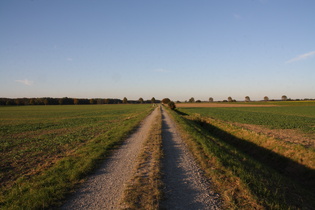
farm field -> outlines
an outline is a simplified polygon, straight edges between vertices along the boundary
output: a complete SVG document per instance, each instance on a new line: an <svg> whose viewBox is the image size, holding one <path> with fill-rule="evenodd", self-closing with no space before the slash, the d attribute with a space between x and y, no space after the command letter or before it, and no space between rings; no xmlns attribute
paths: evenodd
<svg viewBox="0 0 315 210"><path fill-rule="evenodd" d="M315 148L314 144L315 138L315 102L302 102L279 102L269 103L265 106L253 103L240 103L233 107L219 106L221 102L207 108L205 103L201 107L185 104L185 108L179 104L178 109L173 115L186 132L191 140L196 156L212 179L216 181L218 188L222 188L230 206L238 208L309 208L314 205L313 198L315 194Z"/></svg>
<svg viewBox="0 0 315 210"><path fill-rule="evenodd" d="M39 204L43 207L51 205L60 198L94 168L98 160L102 159L106 153L120 141L125 138L140 121L152 111L152 105L67 105L65 106L40 106L0 107L0 184L0 207L6 205L22 195L21 201L16 201L18 207L18 202L26 202L30 203L34 202L34 207L38 197L45 196L49 197L46 205L45 203ZM45 185L45 193L39 185ZM41 193L36 191L41 189Z"/></svg>
<svg viewBox="0 0 315 210"><path fill-rule="evenodd" d="M249 124L262 125L272 129L297 129L302 131L311 133L315 133L315 102L307 103L303 102L299 103L295 103L292 105L289 103L284 102L282 106L278 103L273 105L269 104L264 106L265 105L259 105L237 104L235 105L231 104L231 107L225 107L224 103L221 108L218 104L218 106L209 108L205 107L189 107L189 104L185 105L188 106L184 110L190 113L197 113L205 117L210 117L226 121L242 123Z"/></svg>
<svg viewBox="0 0 315 210"><path fill-rule="evenodd" d="M315 106L315 101L269 101L265 102L261 101L254 101L250 102L216 102L208 103L210 102L194 103L177 103L176 106L180 108L185 107L265 107L284 106Z"/></svg>

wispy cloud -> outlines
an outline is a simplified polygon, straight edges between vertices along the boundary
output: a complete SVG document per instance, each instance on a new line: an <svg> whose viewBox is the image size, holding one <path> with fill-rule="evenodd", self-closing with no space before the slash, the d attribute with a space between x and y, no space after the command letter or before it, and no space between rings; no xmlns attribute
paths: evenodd
<svg viewBox="0 0 315 210"><path fill-rule="evenodd" d="M170 71L165 69L159 68L160 69L155 69L152 71L156 72L165 73L166 72L170 72Z"/></svg>
<svg viewBox="0 0 315 210"><path fill-rule="evenodd" d="M233 17L238 20L242 19L242 17L238 14L234 14Z"/></svg>
<svg viewBox="0 0 315 210"><path fill-rule="evenodd" d="M306 59L314 55L315 55L315 51L311 51L313 52L304 53L306 54L299 55L294 58L290 59L291 60L286 61L286 63L290 63Z"/></svg>
<svg viewBox="0 0 315 210"><path fill-rule="evenodd" d="M34 82L27 79L23 79L25 80L15 80L15 82L21 83L28 86L32 86L34 83Z"/></svg>

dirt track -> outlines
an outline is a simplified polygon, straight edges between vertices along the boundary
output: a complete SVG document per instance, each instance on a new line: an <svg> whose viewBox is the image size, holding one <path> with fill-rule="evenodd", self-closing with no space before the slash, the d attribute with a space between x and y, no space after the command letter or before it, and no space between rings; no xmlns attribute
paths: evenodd
<svg viewBox="0 0 315 210"><path fill-rule="evenodd" d="M178 133L175 125L173 121L169 116L166 111L162 110L163 124L162 126L163 148L165 155L163 162L163 169L164 177L163 181L165 185L165 199L161 205L163 209L219 209L218 195L211 190L208 180L203 177L202 173ZM136 160L143 144L147 137L154 119L158 113L156 108L142 123L135 133L128 138L121 147L114 152L112 156L107 159L100 169L85 182L62 207L61 209L121 209L120 202L126 183L133 175L134 169L136 164Z"/></svg>

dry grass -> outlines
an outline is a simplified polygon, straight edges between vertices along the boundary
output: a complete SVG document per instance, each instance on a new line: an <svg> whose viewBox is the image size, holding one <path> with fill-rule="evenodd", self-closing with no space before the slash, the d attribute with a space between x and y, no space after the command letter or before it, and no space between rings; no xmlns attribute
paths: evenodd
<svg viewBox="0 0 315 210"><path fill-rule="evenodd" d="M162 149L162 138L161 134L162 130L162 121L160 108L159 108L159 113L153 124L149 135L139 156L136 171L134 176L128 183L125 190L122 202L123 209L159 209L159 204L162 197L162 193L161 168L161 159L163 154Z"/></svg>
<svg viewBox="0 0 315 210"><path fill-rule="evenodd" d="M265 128L261 126L250 125L246 125L238 123L228 123L215 119L207 118L203 118L204 121L215 126L224 130L232 134L236 137L251 142L260 147L264 148L291 160L295 162L311 169L315 169L315 152L313 148L308 148L309 144L312 140L308 139L308 145L303 145L300 139L307 139L306 137L302 138L302 134L298 134L298 131L290 130L273 130Z"/></svg>
<svg viewBox="0 0 315 210"><path fill-rule="evenodd" d="M264 126L250 124L234 123L233 124L233 125L253 131L260 134L266 135L270 137L285 141L285 142L302 145L306 147L313 147L315 150L315 133L304 133L296 129L269 129Z"/></svg>

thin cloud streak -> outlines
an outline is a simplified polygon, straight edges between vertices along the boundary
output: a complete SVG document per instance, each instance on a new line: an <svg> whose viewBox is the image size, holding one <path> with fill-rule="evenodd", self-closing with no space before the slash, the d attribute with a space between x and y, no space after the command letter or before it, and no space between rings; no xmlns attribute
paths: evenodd
<svg viewBox="0 0 315 210"><path fill-rule="evenodd" d="M167 72L171 72L167 70L160 68L162 69L156 69L152 71L157 72L164 73Z"/></svg>
<svg viewBox="0 0 315 210"><path fill-rule="evenodd" d="M234 18L239 20L243 18L238 14L234 14L233 16Z"/></svg>
<svg viewBox="0 0 315 210"><path fill-rule="evenodd" d="M32 86L34 83L34 82L27 79L23 79L25 80L16 80L14 81L28 86Z"/></svg>
<svg viewBox="0 0 315 210"><path fill-rule="evenodd" d="M313 52L309 52L298 56L294 58L287 61L286 62L286 63L290 63L306 59L314 55L315 55L315 51L311 51Z"/></svg>

